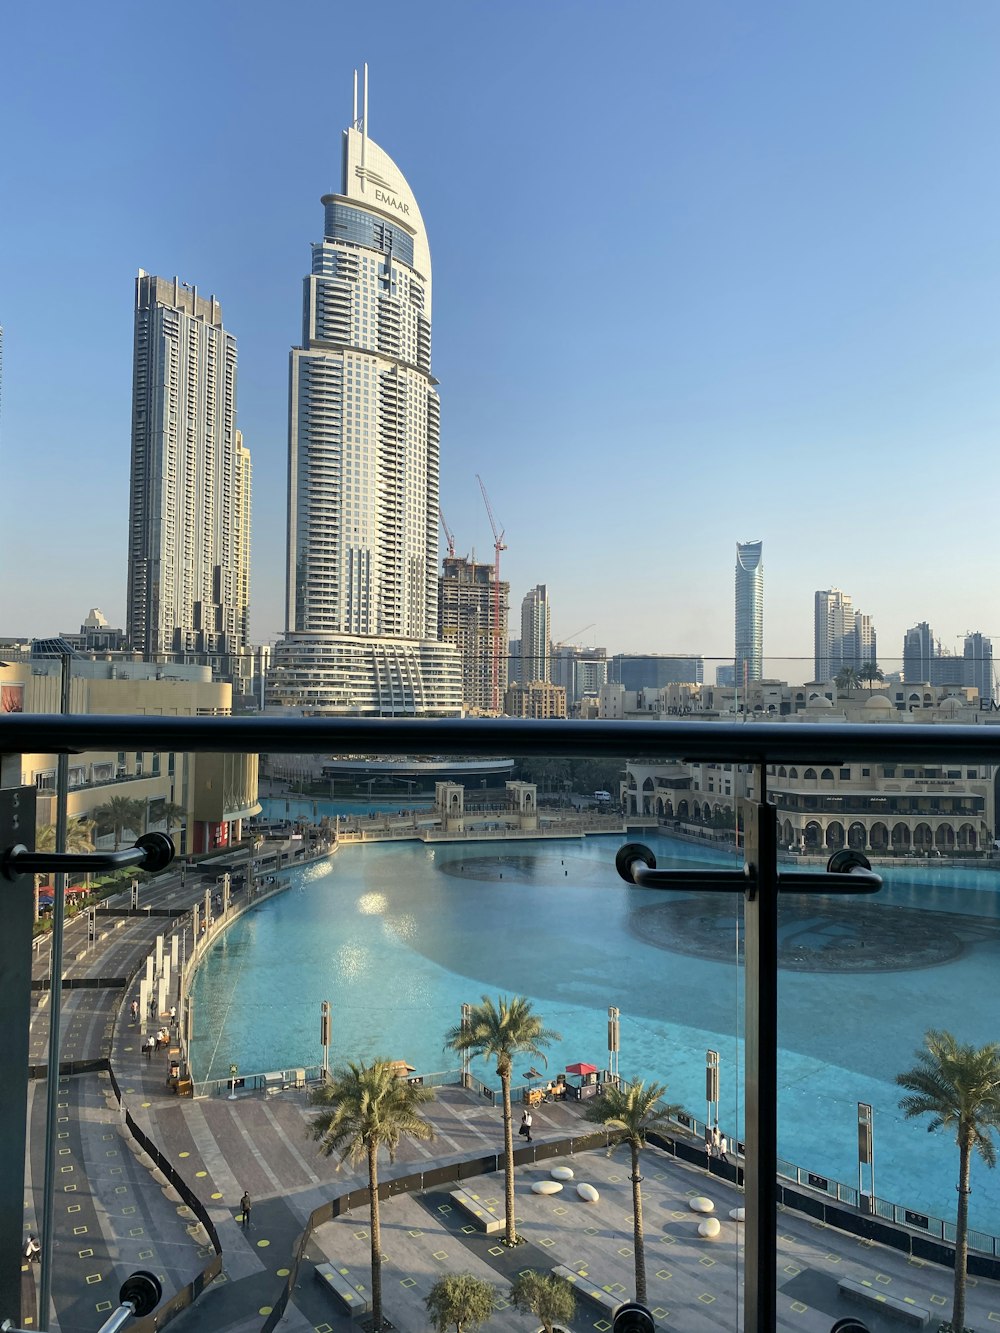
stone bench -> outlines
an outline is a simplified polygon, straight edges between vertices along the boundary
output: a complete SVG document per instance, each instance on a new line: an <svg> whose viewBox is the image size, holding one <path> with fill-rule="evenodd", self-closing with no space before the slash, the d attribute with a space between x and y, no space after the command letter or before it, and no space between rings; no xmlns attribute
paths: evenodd
<svg viewBox="0 0 1000 1333"><path fill-rule="evenodd" d="M553 1275L563 1279L571 1285L576 1293L585 1297L601 1308L612 1320L620 1307L626 1303L627 1297L622 1297L596 1285L590 1279L563 1265L559 1265L552 1268Z"/></svg>
<svg viewBox="0 0 1000 1333"><path fill-rule="evenodd" d="M924 1327L929 1323L930 1313L911 1299L892 1296L877 1287L874 1283L865 1279L859 1280L844 1278L839 1281L838 1286L841 1294L854 1302L878 1310L886 1316L914 1326Z"/></svg>
<svg viewBox="0 0 1000 1333"><path fill-rule="evenodd" d="M315 1265L316 1277L331 1291L341 1306L353 1318L369 1312L370 1302L366 1289L351 1277L349 1270L335 1267L332 1263L325 1262Z"/></svg>
<svg viewBox="0 0 1000 1333"><path fill-rule="evenodd" d="M481 1199L479 1195L463 1188L451 1191L450 1196L455 1204L474 1219L481 1230L489 1235L505 1229L506 1223L505 1216L498 1215L496 1209L488 1206Z"/></svg>

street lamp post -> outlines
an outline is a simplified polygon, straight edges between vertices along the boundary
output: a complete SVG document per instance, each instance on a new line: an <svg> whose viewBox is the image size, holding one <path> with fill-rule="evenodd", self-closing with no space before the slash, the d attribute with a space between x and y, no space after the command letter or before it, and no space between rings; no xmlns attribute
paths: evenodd
<svg viewBox="0 0 1000 1333"><path fill-rule="evenodd" d="M230 1066L230 1074L231 1090L228 1100L237 1100L235 1092L235 1084L238 1073L238 1065L233 1062Z"/></svg>
<svg viewBox="0 0 1000 1333"><path fill-rule="evenodd" d="M468 1086L471 1079L471 1054L467 1049L462 1051L462 1065L463 1085ZM468 1033L471 1027L471 1018L472 1006L464 1002L461 1007L461 1025L463 1033Z"/></svg>
<svg viewBox="0 0 1000 1333"><path fill-rule="evenodd" d="M617 1084L619 1076L620 1020L620 1010L616 1007L608 1007L608 1034L609 1072L612 1082Z"/></svg>
<svg viewBox="0 0 1000 1333"><path fill-rule="evenodd" d="M874 1211L875 1187L873 1141L873 1114L871 1105L858 1102L858 1186L859 1208L870 1213ZM863 1185L864 1166L869 1167L869 1190L866 1195ZM862 1201L867 1199L867 1204Z"/></svg>
<svg viewBox="0 0 1000 1333"><path fill-rule="evenodd" d="M332 1024L331 1003L324 1000L321 1004L321 1031L322 1067L325 1080L329 1077L329 1049L331 1044Z"/></svg>
<svg viewBox="0 0 1000 1333"><path fill-rule="evenodd" d="M713 1124L718 1118L720 1056L717 1051L709 1049L706 1053L706 1091L707 1111L706 1128L710 1130Z"/></svg>

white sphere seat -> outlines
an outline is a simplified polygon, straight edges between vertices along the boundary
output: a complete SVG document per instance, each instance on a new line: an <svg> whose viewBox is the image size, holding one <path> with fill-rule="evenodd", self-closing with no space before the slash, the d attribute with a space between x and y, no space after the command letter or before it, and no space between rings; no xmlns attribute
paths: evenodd
<svg viewBox="0 0 1000 1333"><path fill-rule="evenodd" d="M694 1196L689 1201L689 1206L692 1211L703 1214L709 1214L714 1212L715 1205L711 1200L704 1196Z"/></svg>
<svg viewBox="0 0 1000 1333"><path fill-rule="evenodd" d="M598 1190L592 1185L588 1183L581 1183L577 1185L577 1191L578 1195L583 1201L595 1203L599 1201L600 1196Z"/></svg>
<svg viewBox="0 0 1000 1333"><path fill-rule="evenodd" d="M574 1173L573 1169L565 1166L560 1166L552 1169L550 1173L553 1180L562 1181L569 1181L574 1179Z"/></svg>
<svg viewBox="0 0 1000 1333"><path fill-rule="evenodd" d="M715 1238L719 1236L721 1229L721 1225L718 1219L714 1217L709 1217L698 1224L698 1235L705 1238Z"/></svg>
<svg viewBox="0 0 1000 1333"><path fill-rule="evenodd" d="M733 1220L741 1223L745 1221L745 1208L742 1206L729 1210L729 1217Z"/></svg>
<svg viewBox="0 0 1000 1333"><path fill-rule="evenodd" d="M563 1185L559 1182L551 1180L540 1180L533 1182L531 1188L533 1192L540 1195L552 1195L562 1191Z"/></svg>

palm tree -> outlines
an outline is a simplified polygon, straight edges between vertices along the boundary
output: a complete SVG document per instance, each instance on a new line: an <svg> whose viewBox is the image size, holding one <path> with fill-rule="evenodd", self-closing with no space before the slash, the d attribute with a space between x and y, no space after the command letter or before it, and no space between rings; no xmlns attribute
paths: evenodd
<svg viewBox="0 0 1000 1333"><path fill-rule="evenodd" d="M882 670L875 661L871 660L863 663L858 674L861 680L867 681L869 685L869 694L871 694L873 685L876 681L880 683L884 681L884 674Z"/></svg>
<svg viewBox="0 0 1000 1333"><path fill-rule="evenodd" d="M391 1163L403 1135L428 1140L434 1137L434 1127L418 1114L418 1107L434 1099L433 1091L396 1076L394 1063L378 1059L370 1065L351 1062L334 1070L330 1080L311 1094L310 1102L323 1108L311 1121L311 1134L320 1142L320 1151L326 1156L336 1154L341 1162L367 1160L369 1178L373 1329L378 1333L382 1329L381 1254L378 1183L378 1154L381 1147L387 1147Z"/></svg>
<svg viewBox="0 0 1000 1333"><path fill-rule="evenodd" d="M847 666L843 666L834 679L834 683L837 688L845 691L858 688L860 684L860 678L858 673L853 667Z"/></svg>
<svg viewBox="0 0 1000 1333"><path fill-rule="evenodd" d="M659 1105L667 1089L658 1083L646 1084L641 1080L622 1088L614 1084L605 1084L602 1098L588 1102L585 1114L587 1120L606 1126L610 1134L610 1147L626 1142L631 1152L634 1238L635 1300L642 1304L646 1303L646 1283L639 1152L645 1145L647 1131L666 1129L668 1120L683 1108L677 1105Z"/></svg>
<svg viewBox="0 0 1000 1333"><path fill-rule="evenodd" d="M87 853L94 851L93 834L93 822L81 818L68 820L64 851L72 853ZM35 838L35 852L56 852L56 825L46 824L37 828ZM39 893L42 876L34 875L34 920L39 920Z"/></svg>
<svg viewBox="0 0 1000 1333"><path fill-rule="evenodd" d="M145 822L147 810L146 802L122 796L114 796L92 812L100 832L114 832L114 850L119 850L125 829L141 830Z"/></svg>
<svg viewBox="0 0 1000 1333"><path fill-rule="evenodd" d="M954 1293L951 1330L962 1333L965 1327L965 1296L968 1243L968 1206L972 1149L976 1150L990 1169L996 1165L996 1151L990 1134L1000 1126L1000 1043L994 1042L979 1048L959 1042L949 1031L928 1030L924 1039L925 1049L916 1051L917 1066L896 1076L896 1083L910 1091L899 1103L907 1118L930 1113L929 1133L941 1127L954 1128L960 1155L956 1231Z"/></svg>
<svg viewBox="0 0 1000 1333"><path fill-rule="evenodd" d="M170 800L163 803L161 815L166 824L168 835L174 827L179 827L187 817L187 811L185 807Z"/></svg>
<svg viewBox="0 0 1000 1333"><path fill-rule="evenodd" d="M517 1244L514 1211L514 1172L512 1118L510 1088L514 1057L522 1054L547 1060L541 1048L561 1039L560 1034L544 1028L541 1019L532 1012L530 1001L523 997L498 997L496 1003L485 994L480 1005L471 1005L468 1021L453 1028L446 1035L445 1044L457 1052L496 1059L497 1074L501 1081L505 1154L506 1228L505 1242L509 1247Z"/></svg>

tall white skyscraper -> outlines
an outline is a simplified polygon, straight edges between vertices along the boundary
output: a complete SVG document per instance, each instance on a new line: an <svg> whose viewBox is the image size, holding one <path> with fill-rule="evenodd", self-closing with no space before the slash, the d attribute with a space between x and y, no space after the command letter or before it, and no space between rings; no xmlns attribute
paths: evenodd
<svg viewBox="0 0 1000 1333"><path fill-rule="evenodd" d="M743 689L745 682L763 679L763 582L762 541L737 543L737 556L735 572L735 681L738 689Z"/></svg>
<svg viewBox="0 0 1000 1333"><path fill-rule="evenodd" d="M304 281L302 346L292 349L290 370L288 531L286 635L274 650L268 702L320 714L398 715L449 714L461 711L462 677L458 652L437 640L440 404L431 370L431 261L425 229L414 194L394 161L367 136L367 70L363 109L359 117L356 75L354 125L344 133L340 192L324 195L324 235L312 248L311 272Z"/></svg>
<svg viewBox="0 0 1000 1333"><path fill-rule="evenodd" d="M147 659L206 664L224 678L235 674L234 660L246 646L249 593L249 545L246 534L250 503L250 460L236 425L237 341L223 326L221 305L178 280L151 276L140 270L136 284L131 477L126 628L130 645Z"/></svg>

